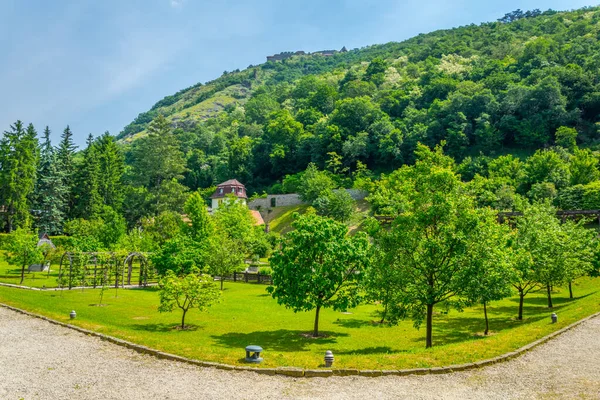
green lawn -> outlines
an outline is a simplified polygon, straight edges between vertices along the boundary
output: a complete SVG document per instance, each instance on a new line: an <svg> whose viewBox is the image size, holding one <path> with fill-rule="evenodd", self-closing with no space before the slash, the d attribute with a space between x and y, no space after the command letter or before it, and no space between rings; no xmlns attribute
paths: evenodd
<svg viewBox="0 0 600 400"><path fill-rule="evenodd" d="M394 327L377 324L376 305L364 305L345 313L323 310L319 327L327 337L314 339L302 336L312 329L313 313L294 313L277 304L265 291L265 286L260 285L228 282L221 301L207 312L189 311L187 321L194 329L187 331L174 330L180 319L180 313L157 313L158 297L156 289L119 289L117 299L113 288L105 293L105 306L98 307L99 290L45 291L38 292L0 287L0 302L65 321L72 309L77 311L78 316L74 323L80 326L169 352L197 359L234 364L243 364L244 346L251 344L263 346L265 360L260 367L291 366L314 368L321 366L325 350L333 350L336 368L391 369L442 366L490 358L516 349L553 331L600 310L600 281L587 278L577 282L574 289L577 300L569 300L567 289L558 289L554 296L556 306L552 311L546 308L546 300L542 292L530 294L526 299L525 320L521 322L515 321L518 303L516 297L495 303L489 307L491 336L482 339L483 323L481 307L468 309L461 313L453 311L446 315L438 308L434 320L434 349L424 349L424 328L415 330L409 320ZM559 324L550 324L551 311L558 313Z"/></svg>
<svg viewBox="0 0 600 400"><path fill-rule="evenodd" d="M27 267L25 273L25 279L21 285L39 288L45 287L48 288L58 288L59 262L53 263L50 267L50 271L40 272L28 272ZM21 271L20 267L8 264L5 259L5 251L0 251L0 283L20 284ZM139 283L140 264L139 259L135 258L132 267L131 284L135 285ZM88 265L87 285L91 287L93 280L94 272L92 264ZM100 273L102 266L97 266L97 279L100 280ZM109 278L110 282L109 286L113 285L115 281L115 277L111 275ZM70 268L67 259L63 268ZM79 282L73 281L72 286L80 286ZM125 283L127 283L127 276L125 276ZM123 279L121 274L120 281ZM151 279L151 282L156 281Z"/></svg>
<svg viewBox="0 0 600 400"><path fill-rule="evenodd" d="M59 268L58 264L52 264L50 268L50 273L46 272L41 272L31 273L25 270L25 278L22 285L39 288L46 287L58 287L57 280ZM20 283L21 267L10 265L5 261L5 251L0 251L0 282L14 284L18 285Z"/></svg>

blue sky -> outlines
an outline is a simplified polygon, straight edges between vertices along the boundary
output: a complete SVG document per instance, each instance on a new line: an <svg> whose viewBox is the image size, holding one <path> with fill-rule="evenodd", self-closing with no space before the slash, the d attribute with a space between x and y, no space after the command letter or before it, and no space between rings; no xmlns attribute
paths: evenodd
<svg viewBox="0 0 600 400"><path fill-rule="evenodd" d="M492 21L515 9L572 9L594 4L587 0L516 0L494 1L470 0L406 0L402 1L324 0L289 1L285 0L221 1L186 0L0 0L0 131L4 131L17 119L33 123L40 133L45 125L49 125L56 141L67 123L72 127L77 144L82 145L89 132L97 136L107 130L115 135L141 112L146 111L158 100L188 86L217 78L224 71L264 62L266 56L280 51L352 48L393 41L400 41L421 33L473 23Z"/></svg>

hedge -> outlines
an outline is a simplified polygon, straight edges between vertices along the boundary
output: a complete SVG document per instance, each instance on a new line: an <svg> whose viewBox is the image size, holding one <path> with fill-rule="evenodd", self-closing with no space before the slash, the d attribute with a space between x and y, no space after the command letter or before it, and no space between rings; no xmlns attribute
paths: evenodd
<svg viewBox="0 0 600 400"><path fill-rule="evenodd" d="M51 236L50 238L56 247L67 248L71 245L71 237L63 235L58 235L56 236ZM9 245L10 238L10 234L4 233L0 233L0 250L7 250Z"/></svg>

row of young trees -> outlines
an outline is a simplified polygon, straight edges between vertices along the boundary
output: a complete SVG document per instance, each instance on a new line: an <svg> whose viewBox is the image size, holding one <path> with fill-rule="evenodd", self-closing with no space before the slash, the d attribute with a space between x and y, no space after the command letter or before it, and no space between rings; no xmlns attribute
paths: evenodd
<svg viewBox="0 0 600 400"><path fill-rule="evenodd" d="M312 215L300 216L294 224L295 229L286 236L272 258L273 286L268 289L280 303L297 311L316 310L314 336L318 335L319 310L324 307L344 310L363 300L379 302L383 308L382 318L394 323L409 317L417 328L424 322L426 326L426 348L433 345L432 331L434 308L440 306L461 309L467 305L481 304L484 310L486 335L489 330L487 307L489 303L509 296L514 288L520 295L518 318L523 319L523 299L530 291L542 288L547 292L548 306L552 308L552 288L562 284L571 284L577 278L591 274L600 251L594 231L583 227L583 221L560 224L552 207L544 202L529 206L513 227L499 223L495 211L477 206L476 202L452 167L453 161L438 147L433 151L421 145L417 151L415 166L404 166L400 171L402 185L393 197L399 211L390 226L373 222L369 230L373 240L370 245L365 233L348 237L346 226L330 219Z"/></svg>

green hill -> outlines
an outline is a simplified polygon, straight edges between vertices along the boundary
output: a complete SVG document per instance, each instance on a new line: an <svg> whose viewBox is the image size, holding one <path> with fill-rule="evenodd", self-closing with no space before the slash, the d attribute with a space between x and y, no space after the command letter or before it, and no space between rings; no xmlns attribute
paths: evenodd
<svg viewBox="0 0 600 400"><path fill-rule="evenodd" d="M165 115L176 133L188 158L188 170L184 182L191 189L210 186L233 176L245 183L250 191L266 190L287 175L303 171L310 162L336 173L352 174L361 164L376 172L386 172L413 161L413 152L418 141L430 146L446 140L446 152L458 160L477 154L494 155L517 152L526 154L555 143L558 127L576 128L578 144L595 147L599 141L600 83L597 72L600 65L600 8L586 8L568 12L513 12L498 21L423 34L402 42L371 46L330 55L297 55L228 73L206 84L198 84L163 99L124 128L118 137L127 143L145 135L147 124L160 114Z"/></svg>

